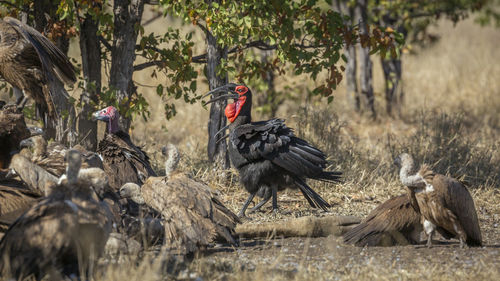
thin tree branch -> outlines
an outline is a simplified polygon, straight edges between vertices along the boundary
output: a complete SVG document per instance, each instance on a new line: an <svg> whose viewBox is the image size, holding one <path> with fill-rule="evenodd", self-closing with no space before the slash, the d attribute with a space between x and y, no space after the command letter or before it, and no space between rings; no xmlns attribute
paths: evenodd
<svg viewBox="0 0 500 281"><path fill-rule="evenodd" d="M155 15L151 18L145 21L142 25L145 26L152 23L153 22L164 15L160 14L162 13L159 13Z"/></svg>
<svg viewBox="0 0 500 281"><path fill-rule="evenodd" d="M266 43L261 40L258 40L247 43L245 46L236 46L228 50L228 54L230 54L247 49L251 48L255 48L266 51L273 50L277 49L278 45L270 45ZM156 60L158 61L153 61L142 63L138 65L134 66L134 71L138 71L154 66L164 67L164 61L160 60ZM206 63L207 53L200 55L192 57L191 62L196 63ZM302 42L303 43L297 44L292 45L298 48L304 49L319 48L326 46L324 45L306 45ZM145 47L159 52L162 50L152 46Z"/></svg>
<svg viewBox="0 0 500 281"><path fill-rule="evenodd" d="M139 71L150 67L155 66L163 67L164 65L164 61L160 60L156 60L158 61L152 61L139 64L134 66L133 71Z"/></svg>
<svg viewBox="0 0 500 281"><path fill-rule="evenodd" d="M13 7L17 9L19 7L14 4L10 2L3 0L1 0L0 3L0 4L4 4L8 6Z"/></svg>
<svg viewBox="0 0 500 281"><path fill-rule="evenodd" d="M197 26L201 28L204 33L206 33L211 32L206 28L208 27L206 27L200 23L198 21Z"/></svg>
<svg viewBox="0 0 500 281"><path fill-rule="evenodd" d="M102 44L110 51L114 50L113 49L112 46L104 37L100 36L98 36L99 39Z"/></svg>

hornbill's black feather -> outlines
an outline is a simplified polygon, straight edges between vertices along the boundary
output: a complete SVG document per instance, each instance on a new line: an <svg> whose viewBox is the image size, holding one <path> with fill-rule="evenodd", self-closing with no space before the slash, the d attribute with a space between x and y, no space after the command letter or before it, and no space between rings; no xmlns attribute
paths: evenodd
<svg viewBox="0 0 500 281"><path fill-rule="evenodd" d="M305 179L309 178L329 182L339 181L341 173L323 170L327 167L326 155L306 141L295 136L292 129L285 125L284 120L275 118L267 121L251 122L251 91L245 86L232 83L209 92L213 94L219 91L227 91L233 93L215 97L210 101L218 100L222 97L237 99L237 101L226 108L226 115L230 121L228 151L232 164L239 170L241 183L251 195L239 215L244 215L244 211L255 194L269 194L273 190L273 197L276 192L288 187L299 189L311 206L321 208L325 211L330 205L305 183ZM277 207L273 198L273 209Z"/></svg>

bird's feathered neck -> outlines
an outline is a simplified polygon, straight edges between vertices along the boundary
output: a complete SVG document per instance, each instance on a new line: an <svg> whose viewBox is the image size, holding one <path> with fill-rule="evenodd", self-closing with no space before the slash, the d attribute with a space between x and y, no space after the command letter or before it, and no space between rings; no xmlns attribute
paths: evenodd
<svg viewBox="0 0 500 281"><path fill-rule="evenodd" d="M424 188L425 186L425 182L420 174L418 173L415 174L414 161L412 157L408 156L409 157L404 157L404 159L402 159L401 167L399 175L402 183L404 185L411 188Z"/></svg>
<svg viewBox="0 0 500 281"><path fill-rule="evenodd" d="M108 132L111 134L115 134L119 132L120 130L118 122L119 118L118 116L113 117L115 118L110 118L107 125Z"/></svg>
<svg viewBox="0 0 500 281"><path fill-rule="evenodd" d="M246 124L251 123L251 115L249 111L247 114L244 114L238 115L230 125L229 127L230 131L232 128L238 127L237 126Z"/></svg>
<svg viewBox="0 0 500 281"><path fill-rule="evenodd" d="M419 170L418 174L427 182L432 182L433 179L435 175L435 173L427 164L423 164Z"/></svg>

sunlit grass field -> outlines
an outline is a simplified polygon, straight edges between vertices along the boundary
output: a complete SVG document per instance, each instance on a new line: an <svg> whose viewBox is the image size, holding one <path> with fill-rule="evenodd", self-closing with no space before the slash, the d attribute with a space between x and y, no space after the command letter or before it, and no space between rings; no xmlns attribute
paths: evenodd
<svg viewBox="0 0 500 281"><path fill-rule="evenodd" d="M328 153L332 169L344 171L344 182L338 185L312 183L313 187L332 205L331 214L363 216L386 199L404 192L399 183L391 160L400 152L411 152L418 162L431 164L436 171L458 178L468 186L474 198L486 248L459 250L456 245L432 249L405 247L362 249L344 245L336 238L273 242L267 239L258 250L249 246L231 253L217 253L196 259L185 268L170 275L149 275L151 271L165 274L165 266L152 262L140 262L137 271L146 271L153 281L165 277L177 279L257 280L330 280L334 279L359 280L373 279L382 280L495 280L500 278L499 222L500 218L500 151L500 64L500 30L478 26L470 19L456 25L443 21L431 29L432 33L439 36L439 41L424 48L409 46L410 51L403 57L403 78L405 97L400 118L394 119L385 115L383 76L378 57L374 56L374 83L379 119L373 121L354 112L345 93L345 85L339 85L332 104L326 105L325 100L307 97L307 88L312 88L316 83L304 77L285 76L277 77L276 86L279 91L291 85L289 94L294 99L283 103L276 116L286 119L288 125L296 129L296 133L310 141ZM178 115L167 122L161 113L163 105L154 88L139 87L150 103L153 114L147 123L140 119L134 121L133 138L143 145L156 161L156 168L162 169L162 159L159 148L169 142L178 145L183 154L181 169L220 191L221 198L234 212L238 211L247 195L238 182L236 172L232 171L227 178L217 177L206 157L208 111L199 104L188 105L178 102ZM310 208L299 192L287 191L280 194L279 201L283 214L278 220L318 213ZM147 73L139 73L135 76L140 83L153 85L158 81L151 81ZM253 214L253 222L273 220L268 212ZM108 268L110 275L104 274L103 279L114 279L124 272ZM254 112L255 120L273 117ZM322 251L307 250L308 242L312 248L325 246ZM206 92L206 85L200 84L200 93ZM293 255L287 249L297 249Z"/></svg>

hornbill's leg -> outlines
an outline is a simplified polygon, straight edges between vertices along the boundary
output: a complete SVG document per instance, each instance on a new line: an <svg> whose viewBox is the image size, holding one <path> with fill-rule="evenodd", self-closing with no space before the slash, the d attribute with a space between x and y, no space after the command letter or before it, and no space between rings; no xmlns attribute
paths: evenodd
<svg viewBox="0 0 500 281"><path fill-rule="evenodd" d="M245 217L245 212L249 205L252 201L255 195L255 193L251 193L245 202L241 210L238 214L238 217L242 218Z"/></svg>
<svg viewBox="0 0 500 281"><path fill-rule="evenodd" d="M272 195L272 193L268 192L267 191L264 195L264 198L255 206L248 212L251 213L252 213L256 211L262 207L262 206L268 202Z"/></svg>
<svg viewBox="0 0 500 281"><path fill-rule="evenodd" d="M276 213L278 212L277 197L277 185L273 185L272 188L272 204L273 212Z"/></svg>

